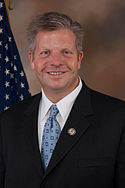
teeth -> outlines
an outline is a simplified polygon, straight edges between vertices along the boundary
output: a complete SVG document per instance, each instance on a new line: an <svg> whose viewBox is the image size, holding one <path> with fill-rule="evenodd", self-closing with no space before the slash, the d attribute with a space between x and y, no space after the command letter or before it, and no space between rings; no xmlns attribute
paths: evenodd
<svg viewBox="0 0 125 188"><path fill-rule="evenodd" d="M61 72L49 72L49 74L54 75L58 75L63 73Z"/></svg>

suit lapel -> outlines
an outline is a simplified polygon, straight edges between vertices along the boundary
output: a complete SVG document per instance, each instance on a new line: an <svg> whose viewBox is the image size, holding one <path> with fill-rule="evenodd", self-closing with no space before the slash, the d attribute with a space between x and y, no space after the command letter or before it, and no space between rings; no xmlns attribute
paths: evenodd
<svg viewBox="0 0 125 188"><path fill-rule="evenodd" d="M74 145L87 130L91 124L88 117L92 117L93 113L91 105L91 101L90 90L84 85L79 95L76 100L74 105L72 109L69 117L62 131L59 139L56 146L51 159L48 167L43 179L48 175L51 171L65 156L72 148ZM71 135L67 132L72 128L74 128L76 132L74 135Z"/></svg>

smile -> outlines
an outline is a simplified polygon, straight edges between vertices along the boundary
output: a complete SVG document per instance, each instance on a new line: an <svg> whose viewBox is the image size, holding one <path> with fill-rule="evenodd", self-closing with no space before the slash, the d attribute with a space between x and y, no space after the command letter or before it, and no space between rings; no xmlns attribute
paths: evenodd
<svg viewBox="0 0 125 188"><path fill-rule="evenodd" d="M48 72L48 74L53 75L60 75L64 73L65 72Z"/></svg>

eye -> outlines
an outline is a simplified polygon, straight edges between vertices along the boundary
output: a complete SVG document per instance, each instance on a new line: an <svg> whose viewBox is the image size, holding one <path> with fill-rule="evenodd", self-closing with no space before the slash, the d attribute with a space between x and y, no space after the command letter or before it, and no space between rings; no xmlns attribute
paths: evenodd
<svg viewBox="0 0 125 188"><path fill-rule="evenodd" d="M66 54L70 54L71 52L67 50L65 50L64 53Z"/></svg>
<svg viewBox="0 0 125 188"><path fill-rule="evenodd" d="M73 53L69 50L64 50L64 54L67 55L71 55Z"/></svg>
<svg viewBox="0 0 125 188"><path fill-rule="evenodd" d="M40 55L42 55L44 57L48 56L50 53L50 51L49 50L45 50L41 52Z"/></svg>

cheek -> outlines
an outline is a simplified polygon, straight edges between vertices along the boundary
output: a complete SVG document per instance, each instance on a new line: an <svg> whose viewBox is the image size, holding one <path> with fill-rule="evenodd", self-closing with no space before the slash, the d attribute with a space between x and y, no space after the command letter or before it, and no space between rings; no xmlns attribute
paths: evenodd
<svg viewBox="0 0 125 188"><path fill-rule="evenodd" d="M73 61L69 63L70 70L71 69L75 71L79 70L80 68L80 63L77 61Z"/></svg>
<svg viewBox="0 0 125 188"><path fill-rule="evenodd" d="M43 63L39 61L35 61L33 66L34 70L37 70L35 71L40 72L43 68Z"/></svg>

